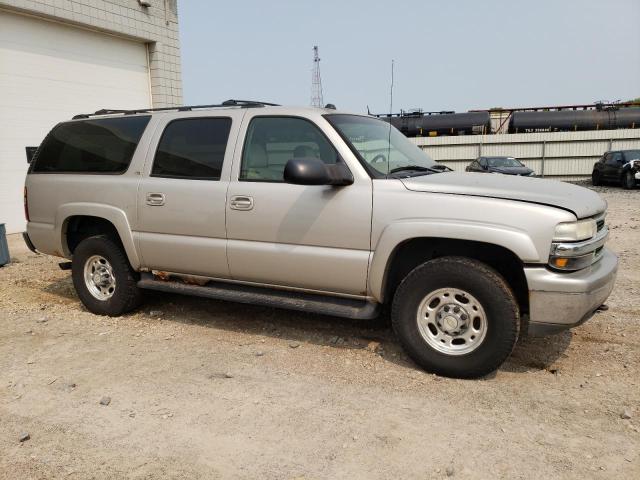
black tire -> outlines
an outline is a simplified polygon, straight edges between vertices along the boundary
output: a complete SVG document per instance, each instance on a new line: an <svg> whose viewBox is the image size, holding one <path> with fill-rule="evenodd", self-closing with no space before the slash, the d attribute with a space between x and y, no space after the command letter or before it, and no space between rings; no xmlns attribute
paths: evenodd
<svg viewBox="0 0 640 480"><path fill-rule="evenodd" d="M597 171L593 171L592 174L592 185L595 186L600 186L602 183L600 175L601 174Z"/></svg>
<svg viewBox="0 0 640 480"><path fill-rule="evenodd" d="M621 180L622 187L625 189L633 189L635 186L635 177L633 172L629 170L629 171L623 173Z"/></svg>
<svg viewBox="0 0 640 480"><path fill-rule="evenodd" d="M512 290L500 274L484 263L464 257L442 257L427 262L417 267L407 275L395 292L392 307L392 324L395 332L407 353L416 363L427 371L445 376L459 378L475 378L483 376L497 369L511 353L517 341L520 328L519 308ZM454 288L464 291L476 298L486 313L486 333L483 340L469 353L455 355L440 352L427 343L418 326L418 310L422 301L431 293L444 288Z"/></svg>
<svg viewBox="0 0 640 480"><path fill-rule="evenodd" d="M142 296L140 290L137 286L138 274L132 269L124 252L119 246L106 236L101 235L89 237L79 243L74 252L72 264L72 277L75 289L80 299L87 309L97 315L119 316L136 308L140 304ZM98 299L90 291L85 281L84 274L85 262L95 255L101 256L110 264L115 280L115 287L111 297L105 300Z"/></svg>

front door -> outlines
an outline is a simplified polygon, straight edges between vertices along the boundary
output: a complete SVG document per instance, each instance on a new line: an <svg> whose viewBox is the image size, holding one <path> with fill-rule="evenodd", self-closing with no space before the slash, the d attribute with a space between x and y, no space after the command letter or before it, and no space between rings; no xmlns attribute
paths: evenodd
<svg viewBox="0 0 640 480"><path fill-rule="evenodd" d="M228 255L231 277L237 280L343 294L366 295L367 268L369 259L372 198L372 181L363 172L354 172L354 184L342 187L324 186L303 186L284 183L283 173L286 162L295 157L316 157L328 164L344 161L328 137L337 136L322 117L316 121L326 123L324 132L314 122L300 117L264 116L252 112L247 125L243 149L236 154L227 204Z"/></svg>
<svg viewBox="0 0 640 480"><path fill-rule="evenodd" d="M608 154L605 163L605 176L607 180L612 181L619 180L620 176L620 168L623 162L622 152L612 152Z"/></svg>
<svg viewBox="0 0 640 480"><path fill-rule="evenodd" d="M155 140L149 153L138 194L138 207L139 223L137 237L144 267L156 270L224 278L229 276L226 251L225 206L234 146L242 114L236 111L226 111L218 116L197 116L168 119L157 131Z"/></svg>

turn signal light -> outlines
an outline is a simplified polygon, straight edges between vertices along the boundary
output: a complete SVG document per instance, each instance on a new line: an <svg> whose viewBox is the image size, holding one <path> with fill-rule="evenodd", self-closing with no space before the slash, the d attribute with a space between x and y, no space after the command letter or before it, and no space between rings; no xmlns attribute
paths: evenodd
<svg viewBox="0 0 640 480"><path fill-rule="evenodd" d="M596 259L595 253L593 252L588 254L576 257L550 257L549 264L553 269L568 271L576 271L590 266Z"/></svg>
<svg viewBox="0 0 640 480"><path fill-rule="evenodd" d="M567 266L568 262L568 258L556 258L552 260L553 267L554 266L558 268L564 268Z"/></svg>

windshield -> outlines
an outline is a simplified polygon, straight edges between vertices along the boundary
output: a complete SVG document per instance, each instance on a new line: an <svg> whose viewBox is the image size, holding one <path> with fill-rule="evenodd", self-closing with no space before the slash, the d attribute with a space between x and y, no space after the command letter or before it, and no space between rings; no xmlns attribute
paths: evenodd
<svg viewBox="0 0 640 480"><path fill-rule="evenodd" d="M510 157L488 157L487 160L489 167L519 167L523 166L519 161L514 158Z"/></svg>
<svg viewBox="0 0 640 480"><path fill-rule="evenodd" d="M332 114L324 116L367 165L370 172L379 178L387 175L405 167L417 167L416 170L423 169L436 169L440 171L447 168L438 164L419 148L408 140L402 133L388 123L374 118L362 116L342 114Z"/></svg>

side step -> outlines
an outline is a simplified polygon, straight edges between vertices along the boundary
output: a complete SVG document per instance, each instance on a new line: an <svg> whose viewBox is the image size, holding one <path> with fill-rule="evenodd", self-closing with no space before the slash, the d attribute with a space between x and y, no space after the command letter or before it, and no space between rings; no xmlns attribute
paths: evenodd
<svg viewBox="0 0 640 480"><path fill-rule="evenodd" d="M367 301L299 292L265 288L213 281L204 286L188 284L177 281L168 281L156 280L151 273L143 273L141 280L136 284L141 288L165 292L176 293L249 304L288 309L353 319L372 319L377 317L379 313L379 304Z"/></svg>

